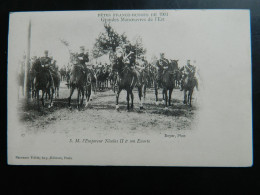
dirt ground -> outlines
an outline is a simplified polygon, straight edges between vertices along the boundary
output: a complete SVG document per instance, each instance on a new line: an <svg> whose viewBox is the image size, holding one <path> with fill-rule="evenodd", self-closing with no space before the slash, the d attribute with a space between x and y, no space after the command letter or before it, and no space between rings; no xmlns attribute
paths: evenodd
<svg viewBox="0 0 260 195"><path fill-rule="evenodd" d="M98 134L106 134L122 132L128 134L142 133L147 134L162 133L171 131L186 130L190 130L192 124L196 119L198 111L198 106L195 93L193 100L193 108L183 104L183 92L176 88L173 92L172 101L173 105L167 110L164 109L164 104L162 100L161 90L159 90L159 105L155 105L155 97L153 89L147 89L147 93L144 105L144 110L139 110L139 101L137 91L134 89L134 109L128 112L126 108L126 91L121 92L119 101L120 111L115 110L115 93L110 89L103 91L99 91L94 95L92 96L93 100L90 103L87 108L82 108L79 112L76 106L76 99L77 91L75 91L72 100L72 109L68 109L68 102L69 90L66 86L62 81L60 89L60 97L55 99L54 100L54 105L52 108L48 108L48 99L44 108L41 105L41 110L38 112L36 101L34 100L27 104L20 102L18 110L20 119L25 128L25 134L39 134L43 133L60 134L85 134L90 131L94 131Z"/></svg>

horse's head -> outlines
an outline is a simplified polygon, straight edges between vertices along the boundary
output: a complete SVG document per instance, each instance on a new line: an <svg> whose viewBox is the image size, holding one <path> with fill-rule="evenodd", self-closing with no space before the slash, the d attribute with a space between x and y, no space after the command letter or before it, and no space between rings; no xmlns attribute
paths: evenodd
<svg viewBox="0 0 260 195"><path fill-rule="evenodd" d="M117 54L115 52L111 52L109 53L109 57L112 67L112 69L116 70L121 72L125 67L125 63L123 62L123 58L121 57L117 57Z"/></svg>
<svg viewBox="0 0 260 195"><path fill-rule="evenodd" d="M174 71L178 69L178 61L180 60L170 60L169 67L168 71L169 70L170 71Z"/></svg>
<svg viewBox="0 0 260 195"><path fill-rule="evenodd" d="M43 69L40 59L41 58L39 58L35 59L32 63L31 70L31 72L35 74L36 73L40 73Z"/></svg>

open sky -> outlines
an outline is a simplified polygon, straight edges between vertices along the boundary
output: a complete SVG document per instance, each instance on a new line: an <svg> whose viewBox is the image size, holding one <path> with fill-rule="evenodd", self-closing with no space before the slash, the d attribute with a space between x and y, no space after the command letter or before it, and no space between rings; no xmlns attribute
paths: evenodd
<svg viewBox="0 0 260 195"><path fill-rule="evenodd" d="M45 49L49 50L49 55L56 59L59 66L61 66L68 63L69 54L67 49L59 40L64 39L70 43L70 47L74 52L78 52L81 45L84 45L87 49L91 50L99 33L104 32L103 22L97 14L110 14L110 19L114 13L121 14L151 14L156 12L158 16L161 12L169 14L160 22L156 21L150 22L146 21L140 22L111 22L111 24L117 32L121 33L125 32L129 39L133 41L137 35L142 37L144 46L147 50L146 56L149 61L153 55L159 57L159 52L164 52L166 57L172 59L179 59L179 65L183 66L188 58L198 66L203 66L212 61L216 63L223 62L223 58L230 60L229 56L237 54L245 49L243 40L240 37L245 37L244 41L248 41L248 17L242 17L241 13L248 14L247 10L239 10L235 11L227 10L154 10L135 10L125 11L96 11L54 12L21 12L11 13L10 17L9 36L9 46L12 47L12 59L16 64L22 57L23 53L26 53L27 43L28 24L30 19L32 24L31 49L31 56L42 56ZM134 17L143 19L148 17ZM114 18L121 20L120 16Z"/></svg>

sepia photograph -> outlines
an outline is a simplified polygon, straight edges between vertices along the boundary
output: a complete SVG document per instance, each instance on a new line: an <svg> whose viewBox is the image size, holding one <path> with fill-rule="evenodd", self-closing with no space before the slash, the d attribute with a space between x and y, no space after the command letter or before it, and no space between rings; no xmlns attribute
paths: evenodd
<svg viewBox="0 0 260 195"><path fill-rule="evenodd" d="M250 25L250 10L108 10L106 11L60 11L38 12L12 12L9 16L8 62L8 164L21 165L82 165L159 166L203 166L226 167L245 167L252 166L252 93Z"/></svg>

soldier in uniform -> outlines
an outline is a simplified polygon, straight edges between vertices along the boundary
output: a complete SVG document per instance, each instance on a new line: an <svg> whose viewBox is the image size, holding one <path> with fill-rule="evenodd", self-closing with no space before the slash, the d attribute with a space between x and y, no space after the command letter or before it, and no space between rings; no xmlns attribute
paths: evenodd
<svg viewBox="0 0 260 195"><path fill-rule="evenodd" d="M52 63L52 57L51 59L48 55L48 50L45 50L44 53L44 57L41 57L40 60L42 67L47 69L50 73L51 78L52 82L53 83L54 83L53 79L54 69Z"/></svg>
<svg viewBox="0 0 260 195"><path fill-rule="evenodd" d="M131 49L129 44L124 44L123 47L124 54L123 61L127 66L131 69L132 73L137 80L137 84L139 85L141 84L140 79L140 74L136 69L136 58L135 54Z"/></svg>
<svg viewBox="0 0 260 195"><path fill-rule="evenodd" d="M129 67L133 68L133 67L135 63L135 58L133 50L132 52L129 44L124 44L123 47L123 62L129 66Z"/></svg>
<svg viewBox="0 0 260 195"><path fill-rule="evenodd" d="M85 71L86 71L87 67L86 62L89 62L89 57L88 53L89 52L85 53L85 49L84 46L81 46L80 48L80 52L77 56L77 57L79 60L80 65L82 66Z"/></svg>
<svg viewBox="0 0 260 195"><path fill-rule="evenodd" d="M190 60L187 60L187 64L185 66L180 69L180 71L184 71L183 78L182 76L181 83L181 89L179 90L183 91L183 85L184 81L187 76L194 77L196 68L194 68L196 67L190 64Z"/></svg>
<svg viewBox="0 0 260 195"><path fill-rule="evenodd" d="M137 68L138 67L141 69L143 69L147 67L148 65L148 63L144 56L145 55L142 55L140 60L139 60Z"/></svg>
<svg viewBox="0 0 260 195"><path fill-rule="evenodd" d="M133 50L132 52L129 44L124 44L123 47L117 47L116 50L116 62L114 66L112 67L112 71L117 70L118 70L119 67L117 66L121 63L119 62L122 62L127 65L130 69L133 75L136 77L138 84L140 84L139 77L140 77L140 73L136 70L135 65L135 56Z"/></svg>
<svg viewBox="0 0 260 195"><path fill-rule="evenodd" d="M163 73L164 70L168 69L169 61L164 57L164 53L162 53L160 54L160 58L156 63L157 68L158 66L158 83L160 87L161 85Z"/></svg>
<svg viewBox="0 0 260 195"><path fill-rule="evenodd" d="M51 62L52 60L48 55L48 50L45 50L44 53L44 57L41 57L40 60L42 67L50 68L49 67L51 66Z"/></svg>

